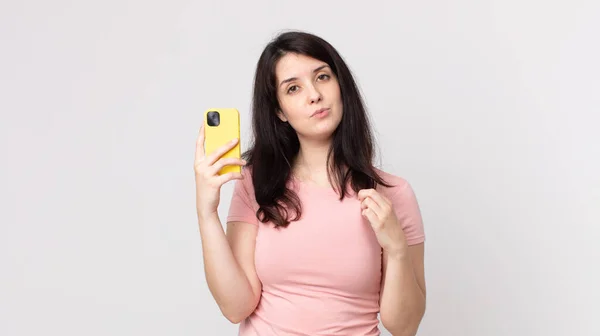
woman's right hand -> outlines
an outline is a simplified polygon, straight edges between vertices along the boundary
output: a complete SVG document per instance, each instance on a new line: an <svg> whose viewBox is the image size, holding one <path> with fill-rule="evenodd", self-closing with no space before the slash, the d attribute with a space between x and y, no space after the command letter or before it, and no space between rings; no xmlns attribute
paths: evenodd
<svg viewBox="0 0 600 336"><path fill-rule="evenodd" d="M235 146L239 140L235 139L220 147L209 155L205 155L204 147L205 135L204 125L202 125L197 139L194 166L196 186L196 199L197 213L199 218L205 218L217 213L217 209L220 201L220 190L222 185L231 180L238 179L242 179L241 173L228 173L221 175L217 174L224 166L231 165L245 165L246 161L235 158L220 158Z"/></svg>

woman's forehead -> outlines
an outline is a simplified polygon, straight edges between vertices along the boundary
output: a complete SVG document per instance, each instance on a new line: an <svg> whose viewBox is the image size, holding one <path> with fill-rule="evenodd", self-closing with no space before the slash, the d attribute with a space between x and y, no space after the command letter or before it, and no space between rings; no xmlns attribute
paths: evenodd
<svg viewBox="0 0 600 336"><path fill-rule="evenodd" d="M285 55L281 58L277 64L276 68L276 72L277 78L281 79L285 78L294 77L298 77L307 75L311 75L315 70L324 65L328 64L322 61L305 55L297 54L292 54L290 53Z"/></svg>

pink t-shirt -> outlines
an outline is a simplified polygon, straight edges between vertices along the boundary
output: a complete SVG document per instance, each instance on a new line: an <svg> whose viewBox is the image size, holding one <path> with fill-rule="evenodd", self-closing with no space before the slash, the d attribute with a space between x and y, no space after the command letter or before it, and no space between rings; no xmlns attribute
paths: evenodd
<svg viewBox="0 0 600 336"><path fill-rule="evenodd" d="M326 335L381 335L378 326L379 299L381 284L382 250L367 219L361 216L360 203L353 194L341 201L334 190L295 180L288 185L297 192L303 207L302 218L285 228L275 229L273 223L260 223L256 216L257 207L249 169L244 168L244 179L236 181L227 220L244 222L258 226L255 255L255 267L262 286L261 300L254 312L240 324L239 335L247 336ZM410 246L424 241L424 230L420 210L414 193L408 182L402 178L378 170L384 180L395 187L377 189L391 200Z"/></svg>

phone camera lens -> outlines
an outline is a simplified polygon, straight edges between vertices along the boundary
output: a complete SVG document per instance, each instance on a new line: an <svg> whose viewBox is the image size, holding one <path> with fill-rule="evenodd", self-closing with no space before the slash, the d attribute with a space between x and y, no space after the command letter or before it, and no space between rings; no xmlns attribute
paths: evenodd
<svg viewBox="0 0 600 336"><path fill-rule="evenodd" d="M216 111L211 111L207 113L207 122L209 126L219 126L220 122L220 116L218 112Z"/></svg>

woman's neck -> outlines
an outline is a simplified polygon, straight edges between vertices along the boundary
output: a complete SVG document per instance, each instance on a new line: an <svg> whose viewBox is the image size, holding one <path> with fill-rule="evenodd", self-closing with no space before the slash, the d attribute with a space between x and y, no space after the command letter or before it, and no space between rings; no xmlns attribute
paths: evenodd
<svg viewBox="0 0 600 336"><path fill-rule="evenodd" d="M305 181L309 181L322 186L326 186L330 185L328 178L328 154L331 146L331 142L311 143L301 142L300 150L294 163L292 172L298 179Z"/></svg>

